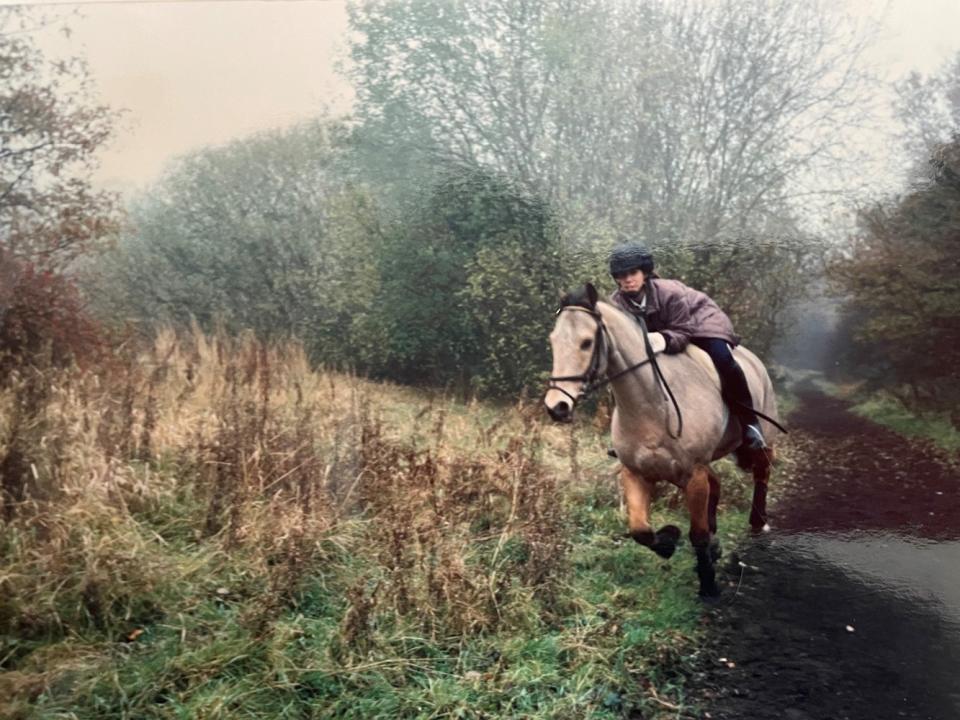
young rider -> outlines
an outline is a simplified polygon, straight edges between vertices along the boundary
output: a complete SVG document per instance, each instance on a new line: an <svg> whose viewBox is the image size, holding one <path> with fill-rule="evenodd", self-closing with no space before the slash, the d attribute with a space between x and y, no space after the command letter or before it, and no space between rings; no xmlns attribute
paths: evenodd
<svg viewBox="0 0 960 720"><path fill-rule="evenodd" d="M753 404L746 378L730 349L740 343L729 318L709 296L678 281L660 278L654 271L654 258L644 247L636 243L625 243L614 248L609 258L610 272L619 287L610 297L612 304L638 319L643 317L649 330L663 334L666 344L666 354L681 353L690 342L707 352L718 370L723 396L743 427L743 444L752 449L760 450L766 447L757 416L752 410Z"/></svg>

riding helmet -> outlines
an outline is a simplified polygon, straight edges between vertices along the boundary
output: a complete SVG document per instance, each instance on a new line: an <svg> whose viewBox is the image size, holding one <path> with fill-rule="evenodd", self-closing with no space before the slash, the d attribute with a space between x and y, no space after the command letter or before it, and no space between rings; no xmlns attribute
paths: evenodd
<svg viewBox="0 0 960 720"><path fill-rule="evenodd" d="M654 266L653 255L639 243L629 242L614 247L609 258L610 274L614 276L636 269L640 269L647 275L653 272Z"/></svg>

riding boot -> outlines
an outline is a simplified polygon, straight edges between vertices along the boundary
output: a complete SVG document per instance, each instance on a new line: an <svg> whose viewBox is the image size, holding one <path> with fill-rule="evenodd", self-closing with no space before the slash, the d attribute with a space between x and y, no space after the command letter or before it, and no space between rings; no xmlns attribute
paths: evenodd
<svg viewBox="0 0 960 720"><path fill-rule="evenodd" d="M742 444L752 450L764 450L767 446L760 425L759 420L753 409L753 402L745 374L734 358L733 362L725 364L722 369L719 367L721 378L722 395L733 413L740 421L742 433Z"/></svg>

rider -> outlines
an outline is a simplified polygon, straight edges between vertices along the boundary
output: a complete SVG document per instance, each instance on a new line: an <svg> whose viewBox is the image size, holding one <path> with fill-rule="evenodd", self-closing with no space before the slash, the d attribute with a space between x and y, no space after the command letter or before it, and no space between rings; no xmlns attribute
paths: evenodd
<svg viewBox="0 0 960 720"><path fill-rule="evenodd" d="M619 287L609 298L612 304L638 319L644 317L648 330L662 334L666 342L666 354L682 353L689 342L709 353L719 373L723 397L740 421L743 431L743 444L750 449L760 450L766 447L745 375L730 349L740 343L729 318L709 296L678 281L660 278L654 271L653 255L638 243L627 243L615 246L609 258L610 272Z"/></svg>

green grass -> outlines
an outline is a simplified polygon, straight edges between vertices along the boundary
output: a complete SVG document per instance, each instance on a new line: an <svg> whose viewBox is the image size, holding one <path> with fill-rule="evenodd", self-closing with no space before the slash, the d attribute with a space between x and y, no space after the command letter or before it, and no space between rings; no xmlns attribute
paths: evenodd
<svg viewBox="0 0 960 720"><path fill-rule="evenodd" d="M960 452L960 430L953 426L947 414L923 415L912 412L896 399L886 394L878 394L859 402L851 408L853 412L881 425L885 426L904 436L928 439L943 450L952 453Z"/></svg>
<svg viewBox="0 0 960 720"><path fill-rule="evenodd" d="M359 647L345 648L341 632L348 588L360 577L375 578L383 569L361 551L335 553L304 582L288 606L263 628L254 621L259 592L242 555L225 557L177 533L184 508L182 497L143 515L138 529L145 535L164 534L169 564L179 568L179 583L165 589L166 612L156 619L31 641L17 671L35 682L34 692L4 708L9 718L478 718L620 718L628 708L641 708L653 718L658 710L646 687L682 705L684 676L693 661L700 613L692 555L686 543L669 562L622 538L625 523L614 500L593 489L572 492L567 499L574 522L569 574L548 604L517 581L503 610L508 617L497 631L463 636L424 635L417 623L386 608L373 614L369 636ZM359 543L373 527L355 526L350 541ZM657 523L684 521L660 507ZM7 653L17 647L8 637Z"/></svg>
<svg viewBox="0 0 960 720"><path fill-rule="evenodd" d="M423 402L411 391L337 377L337 399L327 383L276 357L269 386L252 369L242 385L224 367L232 355L226 351L198 361L199 390L184 386L184 367L154 388L160 400L151 458L117 457L102 445L126 422L99 389L73 385L39 415L69 441L60 457L50 456L46 445L21 447L48 461L66 491L28 503L0 528L0 718L20 719L411 718L606 719L638 713L649 720L684 717L690 705L684 683L697 662L701 612L692 550L686 541L668 562L628 540L604 434L587 421L570 428L543 424L539 407L503 408L434 398ZM720 533L727 545L743 533L746 487L725 461L716 467L727 481ZM667 499L654 504L654 525L687 525L687 517ZM325 462L298 477L306 447ZM344 482L327 483L334 471L344 473ZM262 415L264 432L246 421ZM244 351L250 368L260 354Z"/></svg>
<svg viewBox="0 0 960 720"><path fill-rule="evenodd" d="M789 418L790 414L799 406L799 400L793 391L787 388L784 388L777 391L777 405L779 413L779 418L784 419Z"/></svg>

